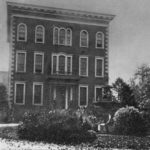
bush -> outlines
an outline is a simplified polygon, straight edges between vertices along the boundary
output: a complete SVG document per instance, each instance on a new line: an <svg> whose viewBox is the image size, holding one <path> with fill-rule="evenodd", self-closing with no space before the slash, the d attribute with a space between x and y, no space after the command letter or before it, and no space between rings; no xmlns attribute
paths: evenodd
<svg viewBox="0 0 150 150"><path fill-rule="evenodd" d="M79 144L83 142L91 142L95 140L96 138L96 133L87 131L93 128L88 124L89 123L85 120L75 112L68 111L62 110L57 110L55 111L48 112L34 113L29 113L31 112L25 113L25 114L23 118L23 122L18 128L18 134L19 138L34 141L44 141L56 143L65 144Z"/></svg>
<svg viewBox="0 0 150 150"><path fill-rule="evenodd" d="M125 107L121 108L115 113L113 120L114 120L114 132L115 134L130 135L145 135L146 133L146 128L144 122L144 120L141 114L138 110L139 109L137 109L133 107L126 107L124 108Z"/></svg>
<svg viewBox="0 0 150 150"><path fill-rule="evenodd" d="M144 121L145 126L146 130L150 133L150 112L145 112L144 110L141 114Z"/></svg>

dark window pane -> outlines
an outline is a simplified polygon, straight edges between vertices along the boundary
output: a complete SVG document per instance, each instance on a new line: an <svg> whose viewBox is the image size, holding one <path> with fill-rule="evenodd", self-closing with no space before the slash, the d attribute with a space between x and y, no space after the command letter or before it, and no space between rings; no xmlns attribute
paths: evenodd
<svg viewBox="0 0 150 150"><path fill-rule="evenodd" d="M53 36L54 40L54 44L58 44L58 28L54 28L54 35Z"/></svg>
<svg viewBox="0 0 150 150"><path fill-rule="evenodd" d="M80 60L81 62L80 67L81 69L80 72L81 70L80 74L84 76L88 75L87 74L87 58L82 58Z"/></svg>
<svg viewBox="0 0 150 150"><path fill-rule="evenodd" d="M102 99L102 88L96 88L96 101L101 101Z"/></svg>
<svg viewBox="0 0 150 150"><path fill-rule="evenodd" d="M16 103L23 103L23 99L24 95L23 96L24 90L24 85L22 84L16 84Z"/></svg>
<svg viewBox="0 0 150 150"><path fill-rule="evenodd" d="M42 85L35 85L34 88L34 104L41 104L41 103L42 99L41 101L42 91L41 93L42 89Z"/></svg>
<svg viewBox="0 0 150 150"><path fill-rule="evenodd" d="M81 35L80 39L81 37L81 46L86 47L88 47L88 33L86 31L82 31Z"/></svg>
<svg viewBox="0 0 150 150"><path fill-rule="evenodd" d="M97 47L103 47L103 34L101 33L97 33Z"/></svg>
<svg viewBox="0 0 150 150"><path fill-rule="evenodd" d="M65 45L65 29L60 29L59 36L59 44L64 45Z"/></svg>
<svg viewBox="0 0 150 150"><path fill-rule="evenodd" d="M44 38L43 40L44 32L42 27L37 27L36 32L36 42L43 42Z"/></svg>
<svg viewBox="0 0 150 150"><path fill-rule="evenodd" d="M102 67L103 61L101 59L97 59L97 61L95 62L97 62L96 75L98 76L102 76Z"/></svg>
<svg viewBox="0 0 150 150"><path fill-rule="evenodd" d="M86 105L87 95L86 96L87 89L84 87L80 87L80 104L81 106L85 106Z"/></svg>
<svg viewBox="0 0 150 150"><path fill-rule="evenodd" d="M24 72L25 68L25 53L18 53L17 56L17 71L22 72Z"/></svg>
<svg viewBox="0 0 150 150"><path fill-rule="evenodd" d="M67 29L67 45L71 45L71 37L72 39L71 34L71 30L69 29Z"/></svg>
<svg viewBox="0 0 150 150"><path fill-rule="evenodd" d="M36 54L35 63L35 72L38 73L42 73L42 55Z"/></svg>
<svg viewBox="0 0 150 150"><path fill-rule="evenodd" d="M56 69L57 61L57 57L55 56L53 56L53 73L56 74Z"/></svg>
<svg viewBox="0 0 150 150"><path fill-rule="evenodd" d="M59 56L59 73L61 74L65 74L65 56Z"/></svg>
<svg viewBox="0 0 150 150"><path fill-rule="evenodd" d="M25 25L21 24L23 25L19 25L18 32L18 39L22 41L26 40L25 39L26 33L26 29Z"/></svg>
<svg viewBox="0 0 150 150"><path fill-rule="evenodd" d="M68 74L71 74L71 57L67 57L67 70Z"/></svg>

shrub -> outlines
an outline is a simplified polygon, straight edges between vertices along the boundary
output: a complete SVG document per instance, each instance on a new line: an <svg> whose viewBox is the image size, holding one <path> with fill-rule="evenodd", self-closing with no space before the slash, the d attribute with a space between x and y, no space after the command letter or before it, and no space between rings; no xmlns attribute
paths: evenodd
<svg viewBox="0 0 150 150"><path fill-rule="evenodd" d="M124 108L125 107L121 108L115 113L113 120L114 120L114 132L115 134L130 135L145 135L146 133L146 128L144 122L144 120L141 114L138 110L139 109L137 109L133 107L126 107Z"/></svg>
<svg viewBox="0 0 150 150"><path fill-rule="evenodd" d="M23 118L23 122L18 128L18 134L19 138L24 139L35 141L44 141L56 143L71 144L79 144L83 142L91 142L95 140L96 138L96 133L94 132L89 132L88 130L92 129L88 122L81 117L83 116L78 116L76 112L67 111L63 110L56 110L50 112L30 113L31 112L25 113L25 114Z"/></svg>
<svg viewBox="0 0 150 150"><path fill-rule="evenodd" d="M150 112L143 111L142 113L141 111L142 118L143 118L146 130L150 133Z"/></svg>

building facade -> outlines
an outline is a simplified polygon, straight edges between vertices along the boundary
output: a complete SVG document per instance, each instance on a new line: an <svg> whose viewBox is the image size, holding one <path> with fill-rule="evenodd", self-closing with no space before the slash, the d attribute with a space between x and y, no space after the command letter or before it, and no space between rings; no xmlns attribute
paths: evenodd
<svg viewBox="0 0 150 150"><path fill-rule="evenodd" d="M109 23L115 17L112 15L87 12L38 6L7 2L8 18L8 40L10 44L10 99L15 114L21 114L28 110L38 111L44 108L55 109L66 109L71 108L86 107L96 101L102 100L103 91L102 87L108 84L108 59Z"/></svg>

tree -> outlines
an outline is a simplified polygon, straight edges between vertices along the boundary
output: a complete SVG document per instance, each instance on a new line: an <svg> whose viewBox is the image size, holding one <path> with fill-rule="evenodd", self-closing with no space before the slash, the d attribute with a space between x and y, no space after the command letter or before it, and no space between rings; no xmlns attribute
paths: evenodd
<svg viewBox="0 0 150 150"><path fill-rule="evenodd" d="M0 101L2 102L7 100L7 90L5 85L1 84L0 85Z"/></svg>
<svg viewBox="0 0 150 150"><path fill-rule="evenodd" d="M141 66L137 68L133 77L131 80L130 84L132 89L133 89L134 94L140 108L144 108L143 107L147 101L150 101L150 67L148 65L144 64L141 65Z"/></svg>
<svg viewBox="0 0 150 150"><path fill-rule="evenodd" d="M113 82L113 86L114 90L118 93L118 98L117 98L119 102L120 102L122 106L127 106L125 105L131 106L135 106L136 108L137 104L135 100L135 98L133 92L133 91L128 84L123 81L123 79L119 78L117 78L115 82L114 84Z"/></svg>

